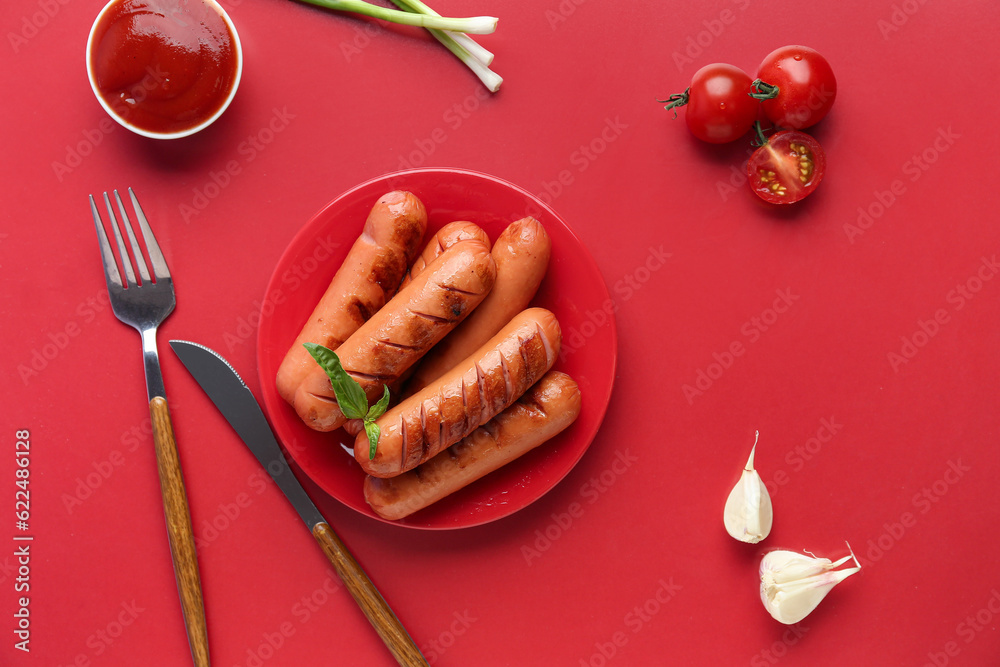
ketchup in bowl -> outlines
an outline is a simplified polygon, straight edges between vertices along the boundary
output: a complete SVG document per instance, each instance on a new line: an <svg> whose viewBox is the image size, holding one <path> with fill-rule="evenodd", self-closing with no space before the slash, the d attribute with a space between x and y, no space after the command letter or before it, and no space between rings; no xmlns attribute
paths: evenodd
<svg viewBox="0 0 1000 667"><path fill-rule="evenodd" d="M225 11L213 0L112 0L98 16L88 40L87 61L91 84L102 106L122 125L142 135L159 138L173 138L192 134L214 121L225 109L235 94L242 71L242 57L238 35Z"/></svg>

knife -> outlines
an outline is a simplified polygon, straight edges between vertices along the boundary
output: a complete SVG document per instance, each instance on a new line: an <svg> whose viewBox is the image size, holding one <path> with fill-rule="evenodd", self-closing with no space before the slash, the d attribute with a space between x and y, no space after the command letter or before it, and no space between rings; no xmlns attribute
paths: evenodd
<svg viewBox="0 0 1000 667"><path fill-rule="evenodd" d="M171 340L170 345L181 361L289 500L309 529L351 594L399 664L404 667L429 666L412 639L364 571L329 525L293 474L255 397L232 366L220 355L207 347L187 341Z"/></svg>

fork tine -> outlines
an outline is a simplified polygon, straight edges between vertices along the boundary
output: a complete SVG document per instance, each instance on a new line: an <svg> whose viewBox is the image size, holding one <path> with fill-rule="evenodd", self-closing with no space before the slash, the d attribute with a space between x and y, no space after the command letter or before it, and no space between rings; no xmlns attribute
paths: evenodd
<svg viewBox="0 0 1000 667"><path fill-rule="evenodd" d="M93 195L89 195L91 208L99 241L102 257L102 261L105 271L106 279L110 285L112 284L119 288L123 287L121 277L117 267L113 252L100 217L95 200Z"/></svg>
<svg viewBox="0 0 1000 667"><path fill-rule="evenodd" d="M152 265L154 274L157 280L170 278L170 274L168 266L146 217L131 187L128 190L136 215L138 221L143 234Z"/></svg>
<svg viewBox="0 0 1000 667"><path fill-rule="evenodd" d="M137 285L135 277L116 217L111 205L107 192L103 192L103 196L110 219L109 223L113 230L120 255L122 267L126 276L127 286L131 287Z"/></svg>
<svg viewBox="0 0 1000 667"><path fill-rule="evenodd" d="M151 281L144 257L139 246L130 220L117 190L114 190L113 193L120 213L122 222L129 240L135 260L136 267L142 279L143 283L150 283Z"/></svg>

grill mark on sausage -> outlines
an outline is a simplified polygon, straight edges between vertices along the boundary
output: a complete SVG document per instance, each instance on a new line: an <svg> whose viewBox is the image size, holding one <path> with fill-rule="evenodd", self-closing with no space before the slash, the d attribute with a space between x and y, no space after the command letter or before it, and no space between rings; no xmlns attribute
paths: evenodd
<svg viewBox="0 0 1000 667"><path fill-rule="evenodd" d="M439 284L439 287L444 290L466 296L474 297L479 296L481 292L466 290L450 285L443 284Z"/></svg>
<svg viewBox="0 0 1000 667"><path fill-rule="evenodd" d="M426 459L429 446L429 440L426 431L426 401L421 402L420 411L420 421L421 427L420 432L421 436L420 441L420 448L421 450L419 460L422 461Z"/></svg>
<svg viewBox="0 0 1000 667"><path fill-rule="evenodd" d="M403 249L405 257L414 257L418 251L423 239L423 234L424 230L419 216L412 214L399 217L395 226L395 233L392 240L394 242Z"/></svg>
<svg viewBox="0 0 1000 667"><path fill-rule="evenodd" d="M468 401L466 385L464 380L460 382L461 388L461 394L463 422L462 427L463 431L468 430L472 421L472 415L470 415L468 407Z"/></svg>
<svg viewBox="0 0 1000 667"><path fill-rule="evenodd" d="M320 401L331 403L337 403L335 397L330 397L322 395L317 394L310 392L310 396Z"/></svg>
<svg viewBox="0 0 1000 667"><path fill-rule="evenodd" d="M375 311L372 305L356 297L346 305L346 311L353 321L358 325L362 324L372 317Z"/></svg>
<svg viewBox="0 0 1000 667"><path fill-rule="evenodd" d="M501 352L500 359L500 364L505 386L505 403L511 399L513 388L512 380L509 365L505 356Z"/></svg>
<svg viewBox="0 0 1000 667"><path fill-rule="evenodd" d="M537 400L537 395L535 391L528 391L517 401L536 414L534 416L545 417L547 414L543 404Z"/></svg>
<svg viewBox="0 0 1000 667"><path fill-rule="evenodd" d="M439 401L438 403L439 409L438 430L437 445L439 448L444 441L445 433L445 409L444 411L445 401L443 388L439 395ZM427 452L425 447L424 456L426 456Z"/></svg>
<svg viewBox="0 0 1000 667"><path fill-rule="evenodd" d="M477 378L477 384L481 403L485 403L486 397L485 374L477 359L475 363L475 367Z"/></svg>
<svg viewBox="0 0 1000 667"><path fill-rule="evenodd" d="M405 256L399 256L395 253L382 252L378 260L372 266L369 272L368 281L378 285L384 294L388 295L398 284L407 269Z"/></svg>
<svg viewBox="0 0 1000 667"><path fill-rule="evenodd" d="M421 434L425 433L426 429L427 417L426 411L425 402L421 402L420 407L420 412L419 416L420 422L420 430Z"/></svg>
<svg viewBox="0 0 1000 667"><path fill-rule="evenodd" d="M526 341L519 340L518 351L521 357L524 367L526 371L526 375L532 374L533 372L525 343Z"/></svg>
<svg viewBox="0 0 1000 667"><path fill-rule="evenodd" d="M449 323L452 321L435 315L434 315L413 310L412 312L415 316L424 318L434 323L440 324Z"/></svg>
<svg viewBox="0 0 1000 667"><path fill-rule="evenodd" d="M389 375L383 375L363 373L357 371L347 370L346 372L352 377L357 380L361 380L372 383L385 383L394 379L395 379L395 376Z"/></svg>
<svg viewBox="0 0 1000 667"><path fill-rule="evenodd" d="M552 358L554 349L551 343L546 336L541 324L536 323L536 332L542 343L545 350L547 360Z"/></svg>
<svg viewBox="0 0 1000 667"><path fill-rule="evenodd" d="M399 427L401 435L401 441L399 467L401 469L405 469L406 458L408 447L408 431L405 418L405 414L400 416L399 423Z"/></svg>
<svg viewBox="0 0 1000 667"><path fill-rule="evenodd" d="M493 419L488 422L480 427L488 434L493 442L494 446L498 445L499 440L498 436L499 426Z"/></svg>
<svg viewBox="0 0 1000 667"><path fill-rule="evenodd" d="M388 340L379 340L378 342L386 346L402 350L420 350L421 348L417 346L408 345Z"/></svg>

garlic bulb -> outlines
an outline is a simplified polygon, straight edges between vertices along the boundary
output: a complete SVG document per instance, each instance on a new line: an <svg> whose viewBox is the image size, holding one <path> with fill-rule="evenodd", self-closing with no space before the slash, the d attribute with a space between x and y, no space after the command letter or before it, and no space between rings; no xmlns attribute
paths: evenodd
<svg viewBox="0 0 1000 667"><path fill-rule="evenodd" d="M771 501L767 490L753 464L755 450L759 434L758 430L747 464L738 482L731 491L725 505L723 519L727 532L734 538L745 543L757 543L767 537L772 527L773 515Z"/></svg>
<svg viewBox="0 0 1000 667"><path fill-rule="evenodd" d="M794 624L806 617L823 599L834 586L862 568L853 553L835 562L825 558L815 558L794 552L778 550L767 553L762 560L760 567L761 586L760 591L762 602L772 617L784 624ZM834 569L853 558L855 566L839 570Z"/></svg>

